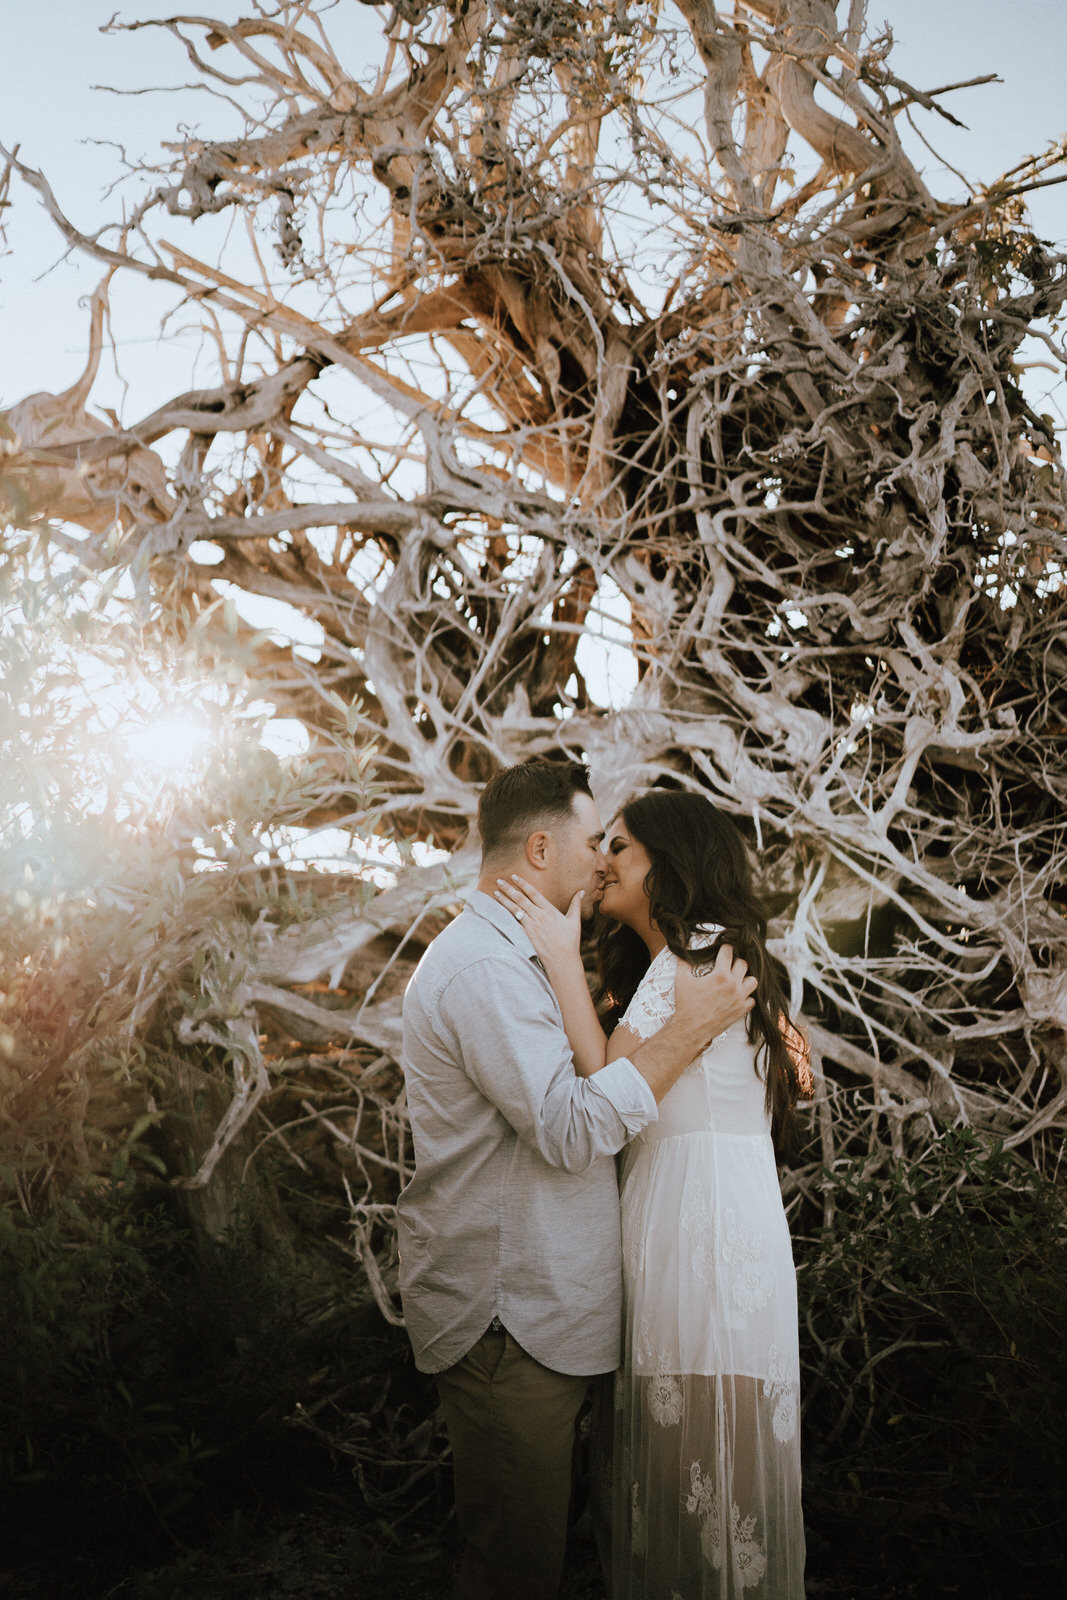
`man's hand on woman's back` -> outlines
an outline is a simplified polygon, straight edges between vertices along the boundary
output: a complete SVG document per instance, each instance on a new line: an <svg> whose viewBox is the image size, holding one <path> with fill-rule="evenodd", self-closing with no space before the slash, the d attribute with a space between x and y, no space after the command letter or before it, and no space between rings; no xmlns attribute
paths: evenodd
<svg viewBox="0 0 1067 1600"><path fill-rule="evenodd" d="M746 963L727 945L722 945L712 966L694 967L683 961L678 962L675 986L675 1014L679 1023L702 1035L704 1046L753 1009L756 980L749 975Z"/></svg>

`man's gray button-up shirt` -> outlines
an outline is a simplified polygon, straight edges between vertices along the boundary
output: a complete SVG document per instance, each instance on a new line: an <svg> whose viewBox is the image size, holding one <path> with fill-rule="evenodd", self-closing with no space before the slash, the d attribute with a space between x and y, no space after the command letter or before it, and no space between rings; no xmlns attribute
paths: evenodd
<svg viewBox="0 0 1067 1600"><path fill-rule="evenodd" d="M577 1077L556 997L521 925L492 897L476 891L460 916L431 944L410 982L404 1001L404 1062L416 1171L399 1200L400 1281L407 1326L420 1370L438 1372L461 1360L497 1315L521 1345L543 1365L575 1376L609 1371L619 1363L621 1314L621 1232L614 1155L632 1135L657 1118L656 1102L644 1077L623 1057L589 1078Z"/></svg>

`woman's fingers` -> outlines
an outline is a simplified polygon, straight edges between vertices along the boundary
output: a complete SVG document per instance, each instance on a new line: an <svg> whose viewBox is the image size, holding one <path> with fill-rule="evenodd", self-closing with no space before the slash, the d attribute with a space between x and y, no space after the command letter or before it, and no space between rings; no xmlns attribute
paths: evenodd
<svg viewBox="0 0 1067 1600"><path fill-rule="evenodd" d="M498 879L494 897L520 922L525 923L528 934L536 927L542 928L547 936L555 926L564 922L564 917L548 900L524 880L516 876L512 881ZM581 891L573 899L567 913L567 919L580 922L581 900L585 891Z"/></svg>
<svg viewBox="0 0 1067 1600"><path fill-rule="evenodd" d="M520 875L514 873L511 880L534 904L544 908L553 909L551 902L533 885Z"/></svg>

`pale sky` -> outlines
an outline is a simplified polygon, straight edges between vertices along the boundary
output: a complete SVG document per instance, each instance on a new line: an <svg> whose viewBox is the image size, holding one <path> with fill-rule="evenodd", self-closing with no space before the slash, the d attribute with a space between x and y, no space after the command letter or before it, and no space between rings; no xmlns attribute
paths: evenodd
<svg viewBox="0 0 1067 1600"><path fill-rule="evenodd" d="M117 7L117 0L0 0L0 143L20 146L22 160L45 171L70 217L88 228L103 218L102 189L122 165L116 145L125 145L132 159L154 149L180 119L220 132L220 109L201 92L119 97L92 86L132 87L190 82L194 72L174 38L156 30L109 36L98 31L116 13L125 20L172 14L149 1ZM919 129L967 178L985 182L1067 133L1063 84L1067 62L1067 2L1057 0L871 0L867 21L872 32L887 22L897 39L891 65L912 86L928 89L995 71L1003 81L948 96L947 105L969 127L966 132L916 107ZM60 390L74 380L83 365L85 321L76 304L102 276L98 264L61 261L62 245L31 192L16 177L11 185L6 254L0 244L0 404L9 404L34 389ZM159 295L127 276L113 296L125 394L113 374L104 373L99 396L133 419L170 393L212 377L192 370L192 347L181 340L157 341ZM1034 198L1031 210L1039 235L1062 244L1067 238L1066 182ZM338 0L335 15L356 54L361 30L377 31L380 13L353 0ZM937 171L934 160L913 137L909 147L939 197L952 200L964 192L957 178ZM239 0L209 1L202 10L231 19L246 10Z"/></svg>

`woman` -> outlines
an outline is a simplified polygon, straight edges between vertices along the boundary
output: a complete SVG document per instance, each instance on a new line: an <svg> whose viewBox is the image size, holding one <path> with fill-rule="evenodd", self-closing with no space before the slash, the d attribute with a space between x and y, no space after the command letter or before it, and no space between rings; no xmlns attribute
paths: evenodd
<svg viewBox="0 0 1067 1600"><path fill-rule="evenodd" d="M758 985L753 1012L724 1033L689 1067L660 1103L659 1118L626 1148L621 1171L625 1312L623 1365L617 1377L613 1484L613 1594L619 1600L801 1600L804 1594L798 1415L799 1365L795 1276L772 1139L784 1139L806 1066L786 1012L778 971L765 946L766 916L755 891L744 841L734 825L702 796L656 789L626 804L607 832L602 914L612 925L600 937L600 1007L612 1033L607 1039L589 993L579 953L580 895L564 918L522 878L500 886L498 898L521 917L560 1001L578 1072L587 1075L634 1048L670 1017L677 963L705 964L725 941L745 960Z"/></svg>

